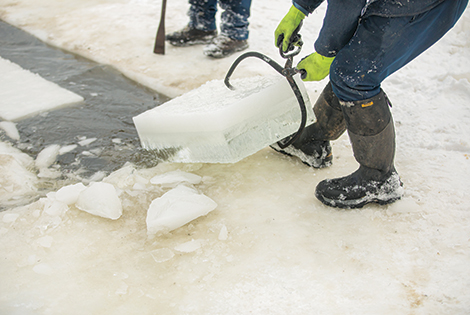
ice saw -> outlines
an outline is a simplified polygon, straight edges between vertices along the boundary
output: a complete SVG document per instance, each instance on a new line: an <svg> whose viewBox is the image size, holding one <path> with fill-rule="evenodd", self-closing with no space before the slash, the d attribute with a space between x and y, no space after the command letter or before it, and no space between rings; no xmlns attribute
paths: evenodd
<svg viewBox="0 0 470 315"><path fill-rule="evenodd" d="M279 50L280 54L286 61L283 67L268 57L258 52L248 52L238 57L229 69L223 82L219 80L210 81L202 86L143 113L133 118L143 149L150 150L156 159L167 162L194 163L234 163L276 142L282 149L294 142L301 133L304 127L314 122L315 118L308 94L302 81L300 71L293 66L293 57L299 54L302 46L302 41L298 30L292 37L287 53L283 52L281 44ZM230 83L230 78L239 63L249 57L255 57L267 63L284 77L259 77L239 79Z"/></svg>

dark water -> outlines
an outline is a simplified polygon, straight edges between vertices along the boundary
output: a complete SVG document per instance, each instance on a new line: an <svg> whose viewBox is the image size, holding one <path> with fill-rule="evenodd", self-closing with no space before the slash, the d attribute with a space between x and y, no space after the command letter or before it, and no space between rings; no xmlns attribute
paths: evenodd
<svg viewBox="0 0 470 315"><path fill-rule="evenodd" d="M131 117L167 101L169 98L133 82L111 67L99 64L45 44L33 36L5 23L0 20L0 56L13 62L30 71L83 97L85 101L74 106L55 110L30 118L19 121L17 125L21 139L18 143L8 138L4 133L0 132L0 140L10 142L16 147L35 158L39 152L50 144L69 145L78 143L79 139L88 138L98 139L86 147L79 146L72 151L58 157L56 161L63 173L80 171L80 177L90 176L98 171L109 173L119 168L127 161L138 162L144 153L140 149L140 143Z"/></svg>

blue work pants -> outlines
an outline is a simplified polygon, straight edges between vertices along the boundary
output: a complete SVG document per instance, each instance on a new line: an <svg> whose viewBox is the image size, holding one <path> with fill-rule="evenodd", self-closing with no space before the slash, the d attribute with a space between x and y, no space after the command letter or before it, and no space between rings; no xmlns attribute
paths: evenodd
<svg viewBox="0 0 470 315"><path fill-rule="evenodd" d="M347 45L339 51L330 69L330 79L334 93L341 101L358 101L368 99L380 93L381 84L384 79L407 64L438 41L445 33L453 27L466 8L469 0L448 0L426 12L415 16L395 17L368 16L361 21L355 33Z"/></svg>
<svg viewBox="0 0 470 315"><path fill-rule="evenodd" d="M189 26L201 30L216 30L216 21L215 17L217 10L217 3L224 10L221 15L221 19L220 28L221 34L228 36L230 38L238 40L247 40L249 35L248 26L249 24L248 19L250 15L251 0L189 0L190 8L188 14L190 18Z"/></svg>

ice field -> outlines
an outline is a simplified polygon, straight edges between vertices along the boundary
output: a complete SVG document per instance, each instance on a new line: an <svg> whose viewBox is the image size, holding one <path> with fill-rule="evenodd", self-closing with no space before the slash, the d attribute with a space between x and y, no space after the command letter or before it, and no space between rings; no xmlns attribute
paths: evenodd
<svg viewBox="0 0 470 315"><path fill-rule="evenodd" d="M114 172L99 170L87 177L65 171L56 161L75 148L58 142L33 155L21 151L18 145L26 137L16 128L22 118L12 119L2 115L7 97L2 97L0 111L0 314L374 314L469 314L470 307L470 14L468 8L458 24L437 44L383 83L383 87L391 100L397 136L396 167L405 186L405 198L388 206L369 205L359 210L340 210L324 206L314 196L314 188L320 180L349 174L357 168L347 135L333 143L333 167L317 170L267 148L233 164L195 164L161 163L153 167L142 167L130 161ZM179 48L167 46L165 55L154 55L152 51L160 13L161 1L139 0L98 0L92 1L54 0L0 0L0 19L30 33L47 43L117 69L129 78L172 98L193 90L212 80L221 80L238 54L222 60L209 59L202 54L202 46ZM274 29L291 4L284 0L253 0L250 22L250 50L259 51L282 63L273 42ZM301 56L311 53L325 10L324 4L305 21L301 32L305 43ZM186 23L187 0L168 1L166 26L169 33L180 28ZM241 64L233 77L238 79L276 74L269 66L255 59ZM15 97L21 94L26 105L31 101L22 85L8 79L8 96ZM75 146L86 148L100 143L98 138L77 136ZM40 89L54 101L65 91L52 84ZM32 114L47 115L50 107L73 106L64 100L54 105L42 105ZM311 96L325 86L324 82L305 84ZM9 62L0 53L2 74ZM24 69L21 75L38 76ZM95 147L89 154L104 154ZM112 138L118 144L123 140Z"/></svg>

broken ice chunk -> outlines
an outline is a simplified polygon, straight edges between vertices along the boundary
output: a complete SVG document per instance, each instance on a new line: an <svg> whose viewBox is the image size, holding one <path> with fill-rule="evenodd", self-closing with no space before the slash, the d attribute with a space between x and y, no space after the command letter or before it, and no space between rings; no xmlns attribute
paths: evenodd
<svg viewBox="0 0 470 315"><path fill-rule="evenodd" d="M180 170L176 170L155 176L150 180L151 183L157 185L174 186L183 182L187 182L193 184L199 184L201 181L201 177L195 174L184 172Z"/></svg>
<svg viewBox="0 0 470 315"><path fill-rule="evenodd" d="M122 214L122 206L115 188L112 184L101 182L96 182L91 184L79 194L76 205L79 209L94 215L115 220L119 218Z"/></svg>
<svg viewBox="0 0 470 315"><path fill-rule="evenodd" d="M76 203L78 199L78 197L81 192L87 188L81 183L65 186L61 188L56 192L55 197L58 201L61 201L69 205Z"/></svg>
<svg viewBox="0 0 470 315"><path fill-rule="evenodd" d="M35 162L36 166L38 169L47 168L52 164L54 163L58 154L59 154L60 146L56 144L52 144L54 145L50 145L41 151L38 155Z"/></svg>
<svg viewBox="0 0 470 315"><path fill-rule="evenodd" d="M201 216L206 215L217 207L217 204L211 199L203 194L199 194L196 190L183 185L180 185L175 188L167 192L163 196L153 200L148 210L146 222L148 234L155 234L160 231L170 231L182 226L191 221Z"/></svg>
<svg viewBox="0 0 470 315"><path fill-rule="evenodd" d="M187 253L193 252L202 247L202 240L194 240L194 239L190 241L179 245L174 248L176 250L180 252Z"/></svg>

